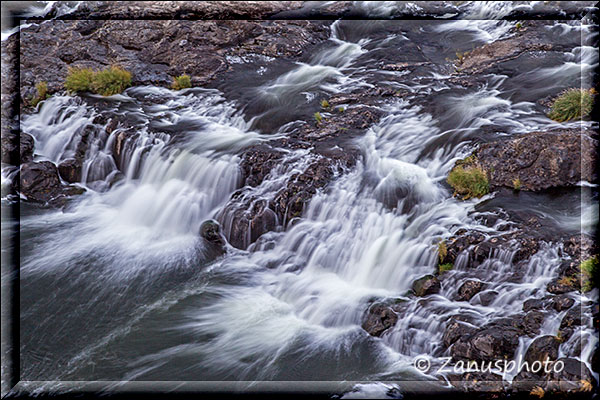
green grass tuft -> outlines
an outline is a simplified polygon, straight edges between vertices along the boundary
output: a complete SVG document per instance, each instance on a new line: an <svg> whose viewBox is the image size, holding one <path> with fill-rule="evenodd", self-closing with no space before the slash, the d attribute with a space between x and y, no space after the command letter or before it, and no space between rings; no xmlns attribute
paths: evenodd
<svg viewBox="0 0 600 400"><path fill-rule="evenodd" d="M584 261L580 265L580 270L582 274L582 291L587 292L598 286L598 265L599 263L598 256L595 256Z"/></svg>
<svg viewBox="0 0 600 400"><path fill-rule="evenodd" d="M91 92L105 96L109 96L123 92L127 87L131 86L131 73L118 66L112 66L101 71L94 71L90 68L70 68L64 84L65 88L70 92Z"/></svg>
<svg viewBox="0 0 600 400"><path fill-rule="evenodd" d="M173 78L172 89L175 90L180 90L188 88L191 88L191 80L189 75L183 75Z"/></svg>
<svg viewBox="0 0 600 400"><path fill-rule="evenodd" d="M464 166L466 165L456 165L450 172L447 181L453 188L457 194L461 194L465 200L472 197L480 197L488 193L489 193L489 182L485 171L481 167L474 165Z"/></svg>
<svg viewBox="0 0 600 400"><path fill-rule="evenodd" d="M521 188L521 182L519 178L516 178L512 180L514 190L519 191Z"/></svg>
<svg viewBox="0 0 600 400"><path fill-rule="evenodd" d="M70 92L82 92L91 91L92 82L95 72L90 68L73 67L69 67L68 74L64 84L65 89Z"/></svg>
<svg viewBox="0 0 600 400"><path fill-rule="evenodd" d="M327 100L322 100L320 103L321 107L325 109L330 107L330 105Z"/></svg>
<svg viewBox="0 0 600 400"><path fill-rule="evenodd" d="M445 258L447 254L447 249L446 242L443 240L441 240L438 244L438 251L439 261L442 262Z"/></svg>
<svg viewBox="0 0 600 400"><path fill-rule="evenodd" d="M586 90L573 88L565 91L556 98L553 103L548 117L558 122L565 122L574 119L588 116L591 113L593 104L593 94L592 90Z"/></svg>
<svg viewBox="0 0 600 400"><path fill-rule="evenodd" d="M112 66L109 68L95 73L93 78L91 87L95 93L105 96L109 96L121 93L128 87L131 86L131 73L118 66Z"/></svg>
<svg viewBox="0 0 600 400"><path fill-rule="evenodd" d="M41 81L43 82L38 82L35 86L37 91L37 95L31 100L31 105L35 108L40 102L49 98L50 96L47 91L48 90L46 81Z"/></svg>
<svg viewBox="0 0 600 400"><path fill-rule="evenodd" d="M439 274L442 274L449 271L453 269L453 267L454 267L452 263L444 263L446 264L441 264L438 266L438 270Z"/></svg>
<svg viewBox="0 0 600 400"><path fill-rule="evenodd" d="M314 117L318 125L319 124L321 123L323 119L320 113L319 112L315 112Z"/></svg>

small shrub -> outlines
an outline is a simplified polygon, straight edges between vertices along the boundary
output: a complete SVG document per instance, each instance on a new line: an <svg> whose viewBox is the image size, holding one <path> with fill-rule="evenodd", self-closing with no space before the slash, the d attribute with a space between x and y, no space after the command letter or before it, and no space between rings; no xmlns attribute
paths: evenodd
<svg viewBox="0 0 600 400"><path fill-rule="evenodd" d="M440 264L438 267L439 274L442 274L449 271L453 269L453 264L451 263L446 263L444 264Z"/></svg>
<svg viewBox="0 0 600 400"><path fill-rule="evenodd" d="M439 261L442 262L445 258L447 254L447 248L446 244L444 240L441 240L438 244L438 251Z"/></svg>
<svg viewBox="0 0 600 400"><path fill-rule="evenodd" d="M519 191L521 188L521 182L519 178L516 178L512 180L514 190Z"/></svg>
<svg viewBox="0 0 600 400"><path fill-rule="evenodd" d="M489 193L489 182L485 171L480 167L476 165L471 165L467 166L461 165L456 165L450 172L447 181L453 188L457 194L464 195L463 199L467 199L473 197L480 197L488 193Z"/></svg>
<svg viewBox="0 0 600 400"><path fill-rule="evenodd" d="M575 283L575 279L574 277L566 276L562 276L557 282L561 285L572 287Z"/></svg>
<svg viewBox="0 0 600 400"><path fill-rule="evenodd" d="M598 286L597 276L598 272L598 262L599 264L598 255L584 261L580 265L580 270L582 274L582 291L587 292Z"/></svg>
<svg viewBox="0 0 600 400"><path fill-rule="evenodd" d="M189 75L183 75L173 78L173 82L172 87L173 90L180 90L188 88L191 88L191 80Z"/></svg>
<svg viewBox="0 0 600 400"><path fill-rule="evenodd" d="M343 113L345 110L345 108L341 106L339 107L337 108L339 109L337 109L339 113Z"/></svg>
<svg viewBox="0 0 600 400"><path fill-rule="evenodd" d="M327 100L322 100L320 104L322 108L324 108L325 109L330 107L330 105Z"/></svg>
<svg viewBox="0 0 600 400"><path fill-rule="evenodd" d="M520 28L521 30L523 26L521 22L517 22L515 26L515 28L520 30Z"/></svg>
<svg viewBox="0 0 600 400"><path fill-rule="evenodd" d="M69 67L68 74L65 81L64 86L67 91L72 92L83 92L91 90L92 81L94 77L95 73L91 68Z"/></svg>
<svg viewBox="0 0 600 400"><path fill-rule="evenodd" d="M318 125L319 124L321 123L323 118L322 117L320 113L319 112L315 112L314 117Z"/></svg>
<svg viewBox="0 0 600 400"><path fill-rule="evenodd" d="M554 100L548 117L558 122L565 122L577 118L586 117L591 113L593 104L593 92L589 90L578 89L574 88L563 92Z"/></svg>
<svg viewBox="0 0 600 400"><path fill-rule="evenodd" d="M131 86L131 73L118 66L112 66L109 68L95 73L93 78L91 87L95 93L105 96L111 96L123 92L127 87Z"/></svg>
<svg viewBox="0 0 600 400"><path fill-rule="evenodd" d="M40 102L50 97L50 96L47 92L47 82L43 81L36 84L37 95L33 97L31 101L31 105L35 108L39 103Z"/></svg>

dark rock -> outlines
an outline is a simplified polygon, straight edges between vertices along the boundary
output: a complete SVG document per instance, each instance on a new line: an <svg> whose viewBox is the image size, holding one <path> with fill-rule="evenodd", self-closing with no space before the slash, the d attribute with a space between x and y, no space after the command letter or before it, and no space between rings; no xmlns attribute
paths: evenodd
<svg viewBox="0 0 600 400"><path fill-rule="evenodd" d="M208 242L212 244L216 245L220 247L224 247L225 243L220 230L220 226L217 221L211 220L207 220L202 223L200 227L200 236L204 238Z"/></svg>
<svg viewBox="0 0 600 400"><path fill-rule="evenodd" d="M29 162L33 160L34 142L34 138L30 135L21 131L20 136L20 162L25 163Z"/></svg>
<svg viewBox="0 0 600 400"><path fill-rule="evenodd" d="M74 159L72 157L61 162L58 166L58 170L60 175L62 179L70 183L75 183L81 181L81 164Z"/></svg>
<svg viewBox="0 0 600 400"><path fill-rule="evenodd" d="M543 361L549 360L553 361L557 359L558 355L558 351L561 341L554 336L546 335L535 339L530 345L525 355L525 359L531 366L536 361L545 362Z"/></svg>
<svg viewBox="0 0 600 400"><path fill-rule="evenodd" d="M580 305L572 307L568 310L563 318L559 327L559 333L563 341L567 341L572 335L575 327L582 325L582 310Z"/></svg>
<svg viewBox="0 0 600 400"><path fill-rule="evenodd" d="M475 280L466 280L461 286L458 291L458 295L457 300L460 301L469 301L471 298L482 290L484 286L483 282Z"/></svg>
<svg viewBox="0 0 600 400"><path fill-rule="evenodd" d="M497 297L499 293L497 291L493 290L486 290L479 293L473 298L471 302L475 304L480 304L484 306L489 306Z"/></svg>
<svg viewBox="0 0 600 400"><path fill-rule="evenodd" d="M562 369L557 367L555 371L554 367L550 374L547 386L547 391L564 393L583 392L587 392L591 395L593 390L596 386L597 382L585 364L578 360L571 358L561 358L556 361L556 363L562 363L563 367Z"/></svg>
<svg viewBox="0 0 600 400"><path fill-rule="evenodd" d="M6 129L3 133L1 140L2 152L1 151L2 158L1 162L17 166L21 164L29 162L33 160L34 144L34 140L32 136L26 133L15 130Z"/></svg>
<svg viewBox="0 0 600 400"><path fill-rule="evenodd" d="M446 329L443 336L443 342L445 347L449 347L456 342L460 337L466 337L474 332L478 329L468 324L453 317L450 322L446 325Z"/></svg>
<svg viewBox="0 0 600 400"><path fill-rule="evenodd" d="M156 85L171 86L172 77L186 73L191 76L192 85L201 85L213 80L231 67L228 58L256 54L271 57L299 57L306 48L328 39L329 29L325 22L304 20L294 21L279 20L263 21L224 18L227 8L215 4L211 8L222 20L182 20L175 9L190 9L182 4L167 6L157 5L154 12L129 6L108 5L96 15L118 15L117 20L110 17L91 22L87 15L83 21L71 20L59 21L53 20L21 30L20 64L21 94L22 99L30 99L35 91L34 86L36 82L47 81L49 93L61 90L69 66L84 66L100 69L115 63L132 72L132 85ZM259 3L249 8L247 2L236 6L230 5L231 15L236 15L235 10L249 9L255 15L266 15L279 7ZM168 18L135 20L126 16L141 14L148 15L167 14ZM195 11L201 14L208 12L206 7L194 6Z"/></svg>
<svg viewBox="0 0 600 400"><path fill-rule="evenodd" d="M597 253L597 249L595 241L587 235L583 234L579 234L571 237L567 239L563 242L563 251L569 255L576 261L574 263L577 267L579 265L578 260L580 262L590 258ZM565 273L565 275L570 275L572 274Z"/></svg>
<svg viewBox="0 0 600 400"><path fill-rule="evenodd" d="M562 311L571 308L575 302L575 300L565 295L560 295L553 298L553 308L557 311Z"/></svg>
<svg viewBox="0 0 600 400"><path fill-rule="evenodd" d="M379 337L388 329L396 324L398 317L397 315L391 307L380 303L375 303L369 307L362 325L362 328L372 336Z"/></svg>
<svg viewBox="0 0 600 400"><path fill-rule="evenodd" d="M556 295L567 293L576 290L574 286L560 279L555 279L548 284L546 288L548 292L554 294L558 294Z"/></svg>
<svg viewBox="0 0 600 400"><path fill-rule="evenodd" d="M520 327L524 332L530 336L534 336L539 334L542 324L546 315L545 313L538 311L529 311L523 318L520 322Z"/></svg>
<svg viewBox="0 0 600 400"><path fill-rule="evenodd" d="M81 194L84 189L71 186L63 186L58 175L58 171L55 165L49 161L42 161L40 162L29 162L21 165L20 178L20 192L27 197L27 200L43 203L55 202L64 197L76 194Z"/></svg>
<svg viewBox="0 0 600 400"><path fill-rule="evenodd" d="M541 299L527 299L523 304L523 311L528 312L532 310L539 310L545 308L545 301Z"/></svg>
<svg viewBox="0 0 600 400"><path fill-rule="evenodd" d="M596 178L593 167L596 160L596 155L595 151L596 141L590 137L590 132L574 129L548 132L534 132L521 135L514 138L482 144L474 153L478 163L487 171L491 190L501 187L513 188L516 178L520 183L520 190L538 191L554 187L574 186L583 180L594 182Z"/></svg>
<svg viewBox="0 0 600 400"><path fill-rule="evenodd" d="M501 375L487 372L472 371L474 372L466 372L460 375L450 374L448 378L452 386L464 392L475 392L475 393L468 395L477 398L475 394L481 394L485 393L485 398L494 398L494 396L504 391L504 383Z"/></svg>
<svg viewBox="0 0 600 400"><path fill-rule="evenodd" d="M454 359L459 360L478 360L493 361L499 359L512 358L519 342L519 337L521 333L518 329L506 326L499 330L497 326L485 327L470 335L461 337L458 341L455 342L451 348L451 354Z"/></svg>
<svg viewBox="0 0 600 400"><path fill-rule="evenodd" d="M413 282L412 289L415 295L419 297L437 293L440 291L441 287L440 283L437 277L433 275L427 275L418 279Z"/></svg>

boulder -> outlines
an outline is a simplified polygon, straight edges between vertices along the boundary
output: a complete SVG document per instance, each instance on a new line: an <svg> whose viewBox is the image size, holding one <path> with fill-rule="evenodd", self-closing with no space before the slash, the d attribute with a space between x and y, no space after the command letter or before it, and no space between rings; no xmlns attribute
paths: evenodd
<svg viewBox="0 0 600 400"><path fill-rule="evenodd" d="M469 279L462 284L458 290L458 294L457 299L459 301L468 301L474 296L482 290L485 285L482 281L474 280Z"/></svg>
<svg viewBox="0 0 600 400"><path fill-rule="evenodd" d="M426 275L414 281L412 286L412 290L415 295L419 297L426 296L432 294L438 293L441 289L441 285L437 277L433 275Z"/></svg>
<svg viewBox="0 0 600 400"><path fill-rule="evenodd" d="M20 178L20 193L27 197L27 200L42 203L56 203L65 199L65 197L83 193L84 189L73 186L67 186L63 185L58 175L58 171L55 165L49 161L43 161L39 162L29 162L21 165Z"/></svg>
<svg viewBox="0 0 600 400"><path fill-rule="evenodd" d="M58 170L61 178L67 182L72 183L81 182L81 171L82 173L81 163L77 162L74 158L70 158L62 161L58 166Z"/></svg>
<svg viewBox="0 0 600 400"><path fill-rule="evenodd" d="M398 317L395 311L390 306L380 303L374 303L369 307L361 327L372 336L379 337L388 329L396 324Z"/></svg>
<svg viewBox="0 0 600 400"><path fill-rule="evenodd" d="M596 160L595 148L598 141L591 138L592 132L586 130L582 131L578 129L563 129L549 132L535 132L519 135L513 138L482 144L474 153L477 161L487 172L491 191L500 187L514 188L518 185L519 190L538 191L554 187L574 186L583 180L595 183L596 177L594 167Z"/></svg>
<svg viewBox="0 0 600 400"><path fill-rule="evenodd" d="M558 356L558 350L561 342L556 336L547 335L536 338L530 345L525 355L524 360L528 362L530 366L536 361L544 362L547 360L555 361Z"/></svg>

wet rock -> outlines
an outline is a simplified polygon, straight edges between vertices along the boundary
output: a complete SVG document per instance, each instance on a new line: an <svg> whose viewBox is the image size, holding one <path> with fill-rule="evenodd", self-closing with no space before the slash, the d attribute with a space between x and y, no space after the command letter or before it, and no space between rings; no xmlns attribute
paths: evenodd
<svg viewBox="0 0 600 400"><path fill-rule="evenodd" d="M474 304L480 304L484 306L489 306L497 297L499 293L497 291L493 290L485 290L475 295L471 301Z"/></svg>
<svg viewBox="0 0 600 400"><path fill-rule="evenodd" d="M415 295L419 297L426 296L432 294L438 293L441 288L438 278L433 275L426 275L414 281L412 286L412 290Z"/></svg>
<svg viewBox="0 0 600 400"><path fill-rule="evenodd" d="M461 321L456 317L452 317L452 319L447 323L445 331L443 337L443 342L445 347L449 347L457 341L460 337L466 337L471 334L475 332L477 328L465 322Z"/></svg>
<svg viewBox="0 0 600 400"><path fill-rule="evenodd" d="M29 162L33 160L34 142L34 138L30 135L21 131L20 135L20 147L19 145L20 153L20 162L25 163Z"/></svg>
<svg viewBox="0 0 600 400"><path fill-rule="evenodd" d="M204 238L208 242L221 248L224 248L225 244L225 241L221 235L220 226L217 221L211 220L207 220L202 223L200 227L200 236Z"/></svg>
<svg viewBox="0 0 600 400"><path fill-rule="evenodd" d="M553 361L557 359L558 355L558 351L561 341L554 336L546 335L535 339L530 345L525 355L525 359L531 366L536 361L545 362L543 361L549 360Z"/></svg>
<svg viewBox="0 0 600 400"><path fill-rule="evenodd" d="M448 377L452 386L464 392L475 392L469 396L476 398L477 394L486 394L481 398L493 398L494 394L498 394L504 391L504 383L501 375L488 372L483 372L476 371L472 372L467 372L459 375L455 374L450 374Z"/></svg>
<svg viewBox="0 0 600 400"><path fill-rule="evenodd" d="M561 279L555 279L548 284L546 288L548 292L554 294L558 294L556 295L567 293L576 290L576 288L570 283L568 283Z"/></svg>
<svg viewBox="0 0 600 400"><path fill-rule="evenodd" d="M545 308L545 301L541 299L527 299L523 304L523 311L528 312L532 310L539 310Z"/></svg>
<svg viewBox="0 0 600 400"><path fill-rule="evenodd" d="M74 159L72 157L61 162L58 166L58 170L60 175L62 179L70 183L75 183L81 181L81 164Z"/></svg>
<svg viewBox="0 0 600 400"><path fill-rule="evenodd" d="M18 130L9 130L2 134L1 143L1 151L2 163L10 164L17 166L23 163L29 162L33 160L34 144L34 140L32 136L26 133L21 132Z"/></svg>
<svg viewBox="0 0 600 400"><path fill-rule="evenodd" d="M64 186L61 182L56 166L52 162L46 161L40 162L30 162L22 165L20 171L20 192L30 201L45 203L58 201L62 198L68 196L82 193L83 189L71 186Z"/></svg>
<svg viewBox="0 0 600 400"><path fill-rule="evenodd" d="M557 311L562 311L571 308L575 302L575 300L565 295L560 295L553 298L553 308Z"/></svg>
<svg viewBox="0 0 600 400"><path fill-rule="evenodd" d="M509 139L482 144L474 153L477 161L487 172L491 190L501 187L514 188L517 180L520 190L538 191L554 187L574 186L583 180L592 182L596 180L594 167L596 160L595 146L597 140L591 139L591 132L573 129L548 132L532 132Z"/></svg>
<svg viewBox="0 0 600 400"><path fill-rule="evenodd" d="M597 382L585 364L578 360L571 358L560 358L555 363L562 363L563 368L559 368L553 369L549 375L549 379L546 387L548 392L559 392L563 394L577 392L589 393L591 395L593 390L597 386Z"/></svg>
<svg viewBox="0 0 600 400"><path fill-rule="evenodd" d="M461 286L458 291L457 301L468 301L474 296L482 290L485 285L483 282L475 280L466 280Z"/></svg>
<svg viewBox="0 0 600 400"><path fill-rule="evenodd" d="M530 311L524 316L522 320L519 320L519 326L524 332L530 336L534 336L539 334L542 324L545 318L546 314L540 311Z"/></svg>
<svg viewBox="0 0 600 400"><path fill-rule="evenodd" d="M493 361L499 359L512 358L519 342L519 337L521 333L518 329L508 326L504 326L500 329L496 326L485 327L470 335L462 337L453 344L451 348L451 354L454 360L481 360Z"/></svg>
<svg viewBox="0 0 600 400"><path fill-rule="evenodd" d="M585 234L580 234L567 238L563 243L563 251L568 255L572 257L575 261L575 265L578 265L577 261L581 262L592 257L593 255L597 253L597 249L595 241L592 238ZM569 273L565 273L565 275L570 275Z"/></svg>
<svg viewBox="0 0 600 400"><path fill-rule="evenodd" d="M372 336L379 337L388 329L396 324L398 317L394 310L389 306L379 303L375 303L369 307L361 327Z"/></svg>
<svg viewBox="0 0 600 400"><path fill-rule="evenodd" d="M565 341L569 339L573 333L575 327L582 325L582 310L580 305L577 305L570 308L566 313L563 318L559 327L559 332L561 339Z"/></svg>
<svg viewBox="0 0 600 400"><path fill-rule="evenodd" d="M328 25L320 21L287 21L283 20L261 21L224 18L226 8L213 5L213 10L220 10L217 17L223 20L182 20L177 14L176 8L187 8L179 4L171 7L159 6L160 12L171 16L164 19L128 19L126 15L136 15L134 8L108 5L97 15L119 15L118 19L108 18L90 22L88 17L83 20L49 21L43 24L33 25L21 31L20 71L21 75L21 97L28 100L33 95L35 82L46 81L50 92L60 91L69 66L83 66L100 69L115 63L132 72L132 85L155 85L170 86L174 76L189 74L193 85L205 84L230 69L230 58L248 55L258 55L270 57L299 57L306 48L328 39ZM244 9L243 5L231 6L231 10ZM274 9L268 6L256 5L257 8ZM257 11L257 15L268 15Z"/></svg>

